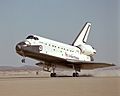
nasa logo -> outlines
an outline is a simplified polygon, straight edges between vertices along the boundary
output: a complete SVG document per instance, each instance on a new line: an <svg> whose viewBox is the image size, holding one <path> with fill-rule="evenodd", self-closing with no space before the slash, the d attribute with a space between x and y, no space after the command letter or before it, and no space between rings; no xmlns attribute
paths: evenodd
<svg viewBox="0 0 120 96"><path fill-rule="evenodd" d="M39 47L40 52L41 51L43 50L43 46L41 44Z"/></svg>

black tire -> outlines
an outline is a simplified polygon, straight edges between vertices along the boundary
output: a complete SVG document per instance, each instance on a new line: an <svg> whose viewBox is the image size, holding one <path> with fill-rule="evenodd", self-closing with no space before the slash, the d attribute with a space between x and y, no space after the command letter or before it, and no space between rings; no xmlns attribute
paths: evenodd
<svg viewBox="0 0 120 96"><path fill-rule="evenodd" d="M79 77L79 74L77 73L73 73L73 77Z"/></svg>
<svg viewBox="0 0 120 96"><path fill-rule="evenodd" d="M25 59L22 59L21 62L24 63L25 63Z"/></svg>
<svg viewBox="0 0 120 96"><path fill-rule="evenodd" d="M80 74L76 73L76 77L79 77L79 75Z"/></svg>
<svg viewBox="0 0 120 96"><path fill-rule="evenodd" d="M76 73L73 73L73 77L76 77Z"/></svg>
<svg viewBox="0 0 120 96"><path fill-rule="evenodd" d="M56 73L51 73L50 76L52 77L56 77Z"/></svg>
<svg viewBox="0 0 120 96"><path fill-rule="evenodd" d="M51 72L50 77L53 77L53 73L52 74Z"/></svg>

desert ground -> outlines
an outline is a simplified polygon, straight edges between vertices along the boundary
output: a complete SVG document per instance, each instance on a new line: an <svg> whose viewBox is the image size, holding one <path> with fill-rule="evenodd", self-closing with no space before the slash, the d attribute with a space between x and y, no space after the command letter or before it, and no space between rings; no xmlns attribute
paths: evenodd
<svg viewBox="0 0 120 96"><path fill-rule="evenodd" d="M54 78L46 77L15 77L11 76L13 77L8 77L0 78L0 96L120 96L120 78L118 77L78 77L74 78L70 77L58 77Z"/></svg>
<svg viewBox="0 0 120 96"><path fill-rule="evenodd" d="M0 72L0 96L120 96L120 77L119 73L120 73L119 69L114 68L114 70L112 69L109 70L107 69L102 70L86 71L81 72L81 77L60 77L62 76L53 78L49 77L49 73L48 73L41 71L37 76L35 70L17 70L19 69L15 70L12 69L13 71L6 69L8 70L3 70L3 66L2 69ZM82 74L88 74L89 78L84 75L82 77ZM64 72L63 73L67 74L70 72ZM93 74L91 75L89 77L89 74Z"/></svg>

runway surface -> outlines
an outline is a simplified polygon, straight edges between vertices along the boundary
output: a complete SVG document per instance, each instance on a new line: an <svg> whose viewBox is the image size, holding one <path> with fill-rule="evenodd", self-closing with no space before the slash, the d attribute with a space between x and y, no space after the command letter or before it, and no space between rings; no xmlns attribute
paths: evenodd
<svg viewBox="0 0 120 96"><path fill-rule="evenodd" d="M54 78L46 77L0 77L0 96L120 96L120 78L118 77L98 77L80 77L76 78L70 77L58 77Z"/></svg>

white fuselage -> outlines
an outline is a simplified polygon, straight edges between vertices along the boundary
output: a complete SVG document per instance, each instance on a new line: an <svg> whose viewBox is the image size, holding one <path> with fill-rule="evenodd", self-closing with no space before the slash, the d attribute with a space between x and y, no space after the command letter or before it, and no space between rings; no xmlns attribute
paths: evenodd
<svg viewBox="0 0 120 96"><path fill-rule="evenodd" d="M29 44L29 42L31 46L37 45L41 46L39 48L39 53L40 53L52 56L58 57L64 59L71 59L83 61L91 61L90 56L88 56L82 53L82 51L78 48L74 46L62 43L48 39L38 36L35 35L33 36L38 38L38 40L32 39L26 39L26 44Z"/></svg>

